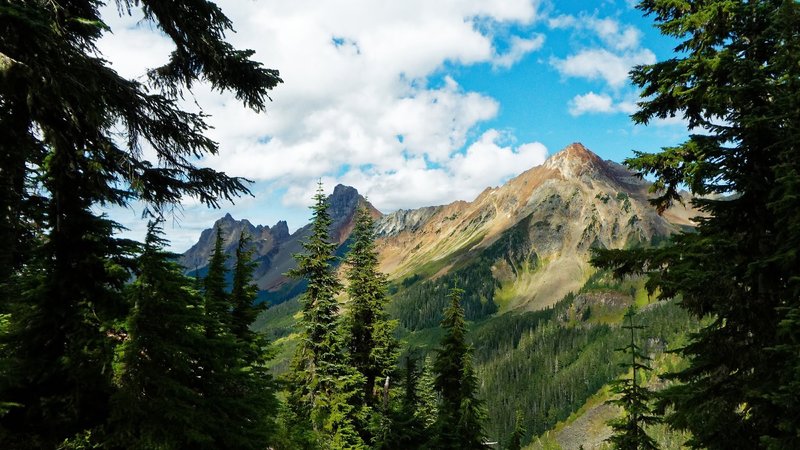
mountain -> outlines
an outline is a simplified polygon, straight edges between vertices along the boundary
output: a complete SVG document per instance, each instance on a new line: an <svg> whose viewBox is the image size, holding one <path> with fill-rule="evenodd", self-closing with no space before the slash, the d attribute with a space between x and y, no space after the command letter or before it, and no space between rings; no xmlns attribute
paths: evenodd
<svg viewBox="0 0 800 450"><path fill-rule="evenodd" d="M369 204L377 223L381 270L389 275L390 313L398 323L397 332L408 355L428 356L438 345L440 323L448 289L454 285L464 290L463 301L482 398L488 410L487 431L492 440L503 441L513 429L516 409L525 412L526 442L534 446L549 442L575 449L575 444L594 449L600 441L585 438L603 425L599 418L616 411L598 413L596 399L608 395L607 384L620 374L620 356L613 350L624 346L628 335L619 326L626 308L633 303L641 309L642 347L658 364L671 365L680 363L663 351L681 341L695 324L674 302L651 303L643 278L614 279L609 273L595 270L588 262L592 247L617 248L650 245L694 223L688 219L698 212L678 206L659 216L647 201L650 185L617 163L603 160L577 142L551 156L543 165L529 169L499 187L488 188L471 202L461 201L382 215ZM259 228L226 216L217 223L229 232L226 249L244 228L263 239L257 243L260 263L257 284L263 289L261 299L275 305L260 316L256 326L275 342L277 354L272 367L277 373L287 370L296 341L294 323L300 305L295 297L304 290L304 284L281 276L295 264L290 254L301 251L300 242L309 235L308 225L287 237L279 225ZM352 188L338 185L328 202L334 221L330 234L339 244L338 255L345 252L356 205L366 201ZM207 260L213 231L206 229L197 245L184 255L185 262Z"/></svg>
<svg viewBox="0 0 800 450"><path fill-rule="evenodd" d="M603 160L579 143L574 143L552 156L542 165L528 170L499 187L486 189L472 202L457 201L448 205L396 211L381 218L378 223L382 268L394 281L409 277L435 278L464 266L512 234L521 239L519 248L512 249L536 264L526 269L515 266L509 255L499 255L491 261L492 272L509 294L502 308L533 310L550 306L570 292L578 289L593 271L587 262L591 247L614 248L645 244L692 224L688 218L695 212L680 206L660 217L647 201L650 184L636 177L622 165Z"/></svg>
<svg viewBox="0 0 800 450"><path fill-rule="evenodd" d="M573 143L552 156L542 165L529 169L500 187L486 188L473 202L459 201L446 205L398 211L383 216L352 187L337 185L328 200L332 219L331 238L344 247L353 225L353 215L358 204L366 204L377 220L378 246L381 257L381 270L398 283L405 278L434 279L468 265L485 252L512 234L521 240L513 251L528 264L518 267L510 255L499 255L489 261L493 276L503 288L502 305L496 305L500 311L513 309L534 310L549 306L581 286L592 272L588 259L591 247L618 248L646 243L691 225L692 210L676 206L660 217L647 202L649 183L638 178L622 165L602 159L579 143ZM255 276L263 298L278 303L296 294L298 285L282 275L294 266L293 254L302 251L301 242L310 234L310 224L289 235L287 224L282 220L272 227L252 225L248 220L235 220L228 214L202 233L198 242L183 255L180 261L190 272L197 270L202 274L213 247L214 229L221 227L225 237L225 250L231 255L243 230L254 237L255 258L259 264Z"/></svg>
<svg viewBox="0 0 800 450"><path fill-rule="evenodd" d="M212 227L203 231L200 236L199 241L181 256L179 261L191 274L196 271L202 275L207 265L214 246L215 230L219 227L223 232L225 252L232 257L240 237L244 231L253 238L254 258L258 265L254 275L255 281L262 293L260 298L278 303L296 294L298 283L283 276L295 265L292 255L302 251L301 243L312 233L309 224L290 234L286 221L280 221L272 227L251 224L247 219L235 220L229 213L215 222ZM354 226L354 215L359 205L364 204L376 218L382 214L360 195L355 188L339 184L327 200L332 221L330 234L340 245L344 245Z"/></svg>

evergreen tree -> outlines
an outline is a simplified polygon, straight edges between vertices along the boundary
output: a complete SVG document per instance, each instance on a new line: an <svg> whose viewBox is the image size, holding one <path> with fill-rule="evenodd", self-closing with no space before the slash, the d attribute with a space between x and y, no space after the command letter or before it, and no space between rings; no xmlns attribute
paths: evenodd
<svg viewBox="0 0 800 450"><path fill-rule="evenodd" d="M681 198L678 190L687 185L695 196L693 203L702 213L694 232L676 235L668 246L659 249L599 252L595 263L623 273L648 272L650 291L658 291L661 298L681 297L681 305L697 317L708 317L708 323L682 351L690 365L673 377L684 383L671 386L662 394L675 411L665 418L671 426L689 430L693 436L690 445L711 448L796 448L798 444L797 402L788 400L786 388L796 377L799 353L784 351L796 341L791 318L800 305L797 286L800 254L797 249L800 172L800 67L796 64L800 53L800 3L788 0L741 1L737 0L685 1L642 0L638 8L654 17L661 32L680 40L677 57L632 70L633 83L643 88L640 109L632 118L639 123L677 115L706 132L690 136L685 143L654 154L639 153L626 164L644 174L653 174L658 195L652 202L661 212Z"/></svg>
<svg viewBox="0 0 800 450"><path fill-rule="evenodd" d="M157 217L179 202L184 195L195 197L210 207L247 191L243 180L195 165L191 159L218 152L217 144L203 135L207 128L203 115L181 111L177 104L183 92L201 77L217 89L233 92L246 106L262 111L269 90L281 81L276 73L251 60L252 52L236 50L223 39L231 24L217 6L205 0L192 0L187 3L117 0L118 10L124 14L141 7L146 20L156 26L177 45L167 64L149 72L149 85L121 78L97 53L95 43L108 29L97 11L104 3L88 0L0 1L0 152L0 294L9 299L0 312L10 314L9 328L2 330L0 400L21 405L0 418L0 427L6 430L0 448L52 448L76 436L95 436L109 415L109 400L114 390L110 367L118 337L114 327L127 313L122 291L133 265L129 258L136 250L129 242L113 238L117 225L99 214L96 208L105 205L127 205L133 200L142 200ZM146 160L140 150L144 142L159 156L157 164Z"/></svg>
<svg viewBox="0 0 800 450"><path fill-rule="evenodd" d="M472 365L469 345L466 340L466 324L461 303L462 289L452 288L449 293L450 304L445 311L441 326L445 332L434 360L435 387L440 397L438 410L431 447L438 449L488 449L483 432L483 422L485 415L482 405L476 396L478 386Z"/></svg>
<svg viewBox="0 0 800 450"><path fill-rule="evenodd" d="M418 359L411 355L407 355L403 360L404 364L402 368L402 395L399 400L399 404L391 412L391 422L390 427L379 447L388 450L411 450L423 448L428 438L426 434L427 424L423 413L425 405L419 391L420 378L423 371L418 363Z"/></svg>
<svg viewBox="0 0 800 450"><path fill-rule="evenodd" d="M290 272L291 276L305 278L308 282L307 289L301 298L302 312L299 324L301 334L288 377L290 385L289 402L294 414L295 427L299 429L310 427L320 440L317 445L334 449L347 448L362 448L364 444L357 431L357 423L363 420L359 406L363 401L362 377L349 363L341 333L341 324L339 318L339 306L335 296L342 289L333 268L335 244L329 241L328 235L331 224L327 202L320 182L312 208L312 234L303 245L306 253L295 255L299 266Z"/></svg>
<svg viewBox="0 0 800 450"><path fill-rule="evenodd" d="M207 401L206 406L215 419L209 426L214 441L209 448L222 449L261 449L274 430L273 416L277 413L274 382L266 367L267 357L265 340L257 336L245 334L246 341L234 333L236 308L233 302L233 295L227 291L226 255L223 248L224 239L222 230L218 227L213 251L210 258L207 275L204 281L204 304L205 350L200 361L201 370L200 379L202 392ZM244 296L251 281L246 268L250 262L244 252L238 255L236 266L240 270L238 282L246 285L235 286L239 295ZM248 327L251 323L242 324Z"/></svg>
<svg viewBox="0 0 800 450"><path fill-rule="evenodd" d="M251 331L250 327L261 312L266 309L266 303L256 304L258 287L252 283L256 263L252 259L252 238L242 231L235 253L236 262L233 271L233 278L231 294L231 328L233 333L237 338L246 343L253 342L257 334Z"/></svg>
<svg viewBox="0 0 800 450"><path fill-rule="evenodd" d="M365 377L364 398L368 406L374 406L376 398L375 390L376 379L383 379L390 375L395 365L397 354L397 343L393 336L393 324L389 319L386 309L386 276L378 271L378 257L374 242L375 236L374 221L366 207L361 206L356 213L356 222L351 236L352 242L346 261L348 268L346 273L348 284L347 292L349 297L347 316L348 331L347 344L352 364Z"/></svg>
<svg viewBox="0 0 800 450"><path fill-rule="evenodd" d="M436 378L433 369L433 359L429 357L424 360L418 384L418 390L420 403L417 409L417 414L420 418L426 431L431 431L439 412L439 397L435 386ZM429 440L430 435L426 436Z"/></svg>
<svg viewBox="0 0 800 450"><path fill-rule="evenodd" d="M376 381L386 380L391 386L391 376L396 362L398 345L393 335L394 322L389 320L386 310L386 276L378 271L378 257L374 242L375 236L374 221L366 207L362 206L357 210L355 224L351 237L351 247L345 259L347 266L346 276L348 283L347 291L349 299L345 318L346 328L344 334L351 364L363 377L364 381L361 394L363 415L370 422L358 424L359 432L364 442L372 442L392 428L391 413L388 408L388 398L382 399L388 392L376 392Z"/></svg>
<svg viewBox="0 0 800 450"><path fill-rule="evenodd" d="M653 394L647 387L641 385L637 377L637 371L640 375L644 371L651 370L647 363L650 359L636 343L635 331L645 328L634 323L635 310L632 305L627 311L624 317L623 329L630 331L630 341L625 347L619 350L631 359L619 365L631 372L630 378L624 377L617 380L612 384L612 392L620 396L607 402L621 407L625 413L625 417L608 422L614 432L608 440L614 448L624 450L656 450L658 447L655 442L646 432L644 427L659 422L659 418L653 414L650 404L652 400Z"/></svg>
<svg viewBox="0 0 800 450"><path fill-rule="evenodd" d="M157 224L151 223L139 263L139 269L136 280L125 288L132 310L121 330L122 343L116 348L114 378L118 389L112 397L113 410L109 427L108 443L117 448L142 449L174 449L204 447L214 440L209 434L209 426L216 418L208 414L202 393L198 388L197 379L200 375L199 361L205 348L204 320L201 295L192 289L192 280L184 275L182 269L174 260L176 256L162 250L165 244Z"/></svg>
<svg viewBox="0 0 800 450"><path fill-rule="evenodd" d="M204 291L204 304L207 323L206 328L207 335L211 337L226 333L229 329L231 321L230 313L231 307L231 300L227 290L226 275L227 271L226 264L228 257L223 249L224 237L221 228L217 227L215 235L215 244L209 260L207 274L203 281Z"/></svg>
<svg viewBox="0 0 800 450"><path fill-rule="evenodd" d="M508 443L506 447L507 450L522 450L522 442L524 438L527 431L524 427L522 411L518 409L515 415L515 422L514 429L509 439Z"/></svg>

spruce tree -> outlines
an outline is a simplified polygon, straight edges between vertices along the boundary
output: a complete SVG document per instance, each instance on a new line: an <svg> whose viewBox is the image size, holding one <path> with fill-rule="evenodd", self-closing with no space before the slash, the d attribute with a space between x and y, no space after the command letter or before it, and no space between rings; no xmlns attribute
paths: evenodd
<svg viewBox="0 0 800 450"><path fill-rule="evenodd" d="M267 357L266 341L255 335L245 334L244 339L235 333L236 307L233 296L227 289L227 256L224 251L222 230L217 228L215 245L209 261L207 276L204 280L204 312L205 348L201 360L200 388L206 400L207 413L216 418L209 427L214 440L209 448L222 449L261 449L274 430L274 416L277 412L274 382L266 367ZM245 252L239 254L235 267L239 268L239 277L236 281L245 285L234 286L238 294L244 296L250 282L246 268L250 262Z"/></svg>
<svg viewBox="0 0 800 450"><path fill-rule="evenodd" d="M227 271L226 264L228 257L224 250L224 237L221 228L217 227L215 234L215 244L209 259L207 274L203 280L204 293L204 306L207 323L206 328L206 333L210 337L224 333L230 329L231 321L231 300L228 292L226 278Z"/></svg>
<svg viewBox="0 0 800 450"><path fill-rule="evenodd" d="M365 382L363 395L367 405L374 406L377 398L375 391L376 378L381 380L390 375L395 365L397 354L397 343L393 336L394 323L390 321L387 313L386 276L378 271L378 257L374 242L375 236L375 226L374 221L366 207L361 205L356 214L356 221L351 237L352 243L345 260L348 266L346 274L348 284L347 291L349 299L347 313L347 345L353 366L363 375Z"/></svg>
<svg viewBox="0 0 800 450"><path fill-rule="evenodd" d="M149 71L147 85L120 77L97 52L96 42L108 29L99 14L102 1L7 1L0 3L0 159L0 294L9 299L0 312L10 314L9 327L1 331L0 400L20 405L0 418L0 427L6 430L0 448L52 448L75 436L96 436L109 415L109 400L114 391L110 367L118 335L114 328L128 313L121 291L132 270L135 245L113 237L118 226L96 211L104 205L125 205L140 199L156 217L168 211L188 195L211 207L246 192L245 181L207 168L197 167L192 159L218 152L217 144L203 135L208 127L202 114L183 112L178 105L181 95L201 78L220 90L231 92L247 106L259 111L265 107L268 91L281 81L277 73L251 60L252 52L237 50L223 39L233 26L216 5L205 0L193 0L185 3L117 0L121 14L141 7L146 21L159 28L176 46L166 65ZM157 161L146 161L141 150L147 144L157 154Z"/></svg>
<svg viewBox="0 0 800 450"><path fill-rule="evenodd" d="M790 0L747 1L741 0L686 1L649 0L640 2L639 9L654 17L660 31L679 40L678 54L671 59L633 69L632 81L643 89L639 111L633 115L634 121L645 124L653 120L677 115L704 132L692 135L685 143L653 154L641 153L626 161L630 168L654 176L657 195L652 201L660 212L681 199L679 190L687 186L694 194L693 204L701 213L694 231L674 236L670 245L660 249L599 252L595 263L621 273L649 273L648 287L662 298L679 297L681 306L698 317L707 317L707 323L681 351L690 364L673 377L682 382L665 389L664 399L675 410L665 418L671 426L692 431L692 446L712 448L797 448L798 442L797 402L787 400L786 388L796 377L799 354L781 350L792 346L796 335L788 324L798 308L798 228L800 156L800 67L796 64L800 53L800 4Z"/></svg>
<svg viewBox="0 0 800 450"><path fill-rule="evenodd" d="M514 428L506 446L506 450L522 450L522 442L524 438L527 431L524 427L522 411L518 409L515 415L515 421Z"/></svg>
<svg viewBox="0 0 800 450"><path fill-rule="evenodd" d="M399 404L395 404L390 412L390 426L378 448L390 450L412 450L422 448L427 441L426 429L427 425L423 412L425 405L420 395L420 378L423 371L419 364L418 358L408 354L403 360L402 375L402 394L399 399Z"/></svg>
<svg viewBox="0 0 800 450"><path fill-rule="evenodd" d="M624 317L623 329L630 331L630 342L623 348L619 349L629 360L619 364L627 371L632 372L630 378L624 377L612 382L612 392L619 397L607 401L622 408L625 414L623 418L613 420L609 422L613 432L612 436L608 440L615 449L628 450L654 450L659 449L655 442L645 431L645 426L652 425L659 422L659 417L653 414L650 404L654 394L645 386L641 385L637 375L643 372L651 370L647 363L650 359L636 343L636 331L645 327L634 323L635 310L632 305L627 311Z"/></svg>
<svg viewBox="0 0 800 450"><path fill-rule="evenodd" d="M176 256L163 250L165 243L157 223L151 223L139 263L136 280L124 289L132 308L130 314L120 330L122 342L116 349L114 365L114 378L117 390L112 397L112 410L107 439L110 446L117 448L142 449L162 448L171 449L206 447L213 441L209 426L216 418L207 412L208 408L197 381L201 373L200 361L205 349L205 338L202 298L192 287L193 282L174 261Z"/></svg>
<svg viewBox="0 0 800 450"><path fill-rule="evenodd" d="M482 404L477 397L477 379L474 373L469 345L466 340L466 325L461 300L463 290L453 287L448 294L450 303L445 311L441 326L445 333L440 343L434 363L435 387L440 397L438 410L431 447L444 450L451 449L487 449L483 429L484 413Z"/></svg>
<svg viewBox="0 0 800 450"><path fill-rule="evenodd" d="M260 313L266 309L266 303L256 304L258 292L258 287L252 283L256 263L252 259L253 252L252 248L252 239L247 233L243 231L238 242L235 254L235 264L233 270L233 277L231 293L231 329L234 335L242 341L248 343L253 341L257 335L249 329Z"/></svg>
<svg viewBox="0 0 800 450"><path fill-rule="evenodd" d="M349 363L341 332L342 326L339 316L339 307L336 296L342 288L333 269L335 244L329 241L329 231L331 224L326 198L319 182L312 209L311 235L303 245L306 253L295 255L298 266L288 274L308 280L307 289L301 298L302 310L298 325L300 329L300 339L292 361L288 377L290 386L289 401L294 417L292 425L300 430L310 428L318 439L317 445L329 448L360 448L365 445L357 430L357 423L362 421L359 405L363 404L363 378Z"/></svg>

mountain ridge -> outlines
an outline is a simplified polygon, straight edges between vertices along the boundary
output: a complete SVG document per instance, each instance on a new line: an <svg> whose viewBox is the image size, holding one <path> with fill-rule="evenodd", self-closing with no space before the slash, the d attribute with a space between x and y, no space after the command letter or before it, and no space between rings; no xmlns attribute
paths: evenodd
<svg viewBox="0 0 800 450"><path fill-rule="evenodd" d="M509 292L505 308L531 310L547 307L578 287L593 272L587 261L591 247L618 248L648 242L656 236L668 235L691 223L692 210L675 208L663 216L657 215L647 202L650 184L615 162L604 160L579 143L573 143L548 158L543 164L530 168L498 187L488 187L471 202L460 200L445 205L431 206L382 214L352 187L337 184L328 200L333 223L330 234L343 253L353 224L353 215L359 203L367 205L376 221L377 246L380 256L380 268L391 280L399 281L410 276L439 277L480 254L514 227L525 221L524 240L537 257L538 267L510 275L502 260L493 266L500 284ZM271 227L254 226L247 220L236 221L228 214L216 222L226 235L225 248L229 253L243 230L254 236L257 262L256 283L261 290L295 294L286 286L291 282L283 274L294 266L292 254L302 251L301 242L309 233L309 224L290 235L284 221ZM199 242L183 255L181 262L190 271L210 255L213 233L212 229L203 231ZM287 300L279 294L273 301ZM430 273L420 273L420 268L428 268Z"/></svg>
<svg viewBox="0 0 800 450"><path fill-rule="evenodd" d="M509 229L527 218L530 224L526 232L533 251L538 255L541 266L509 282L509 288L517 293L509 303L510 308L540 309L553 304L568 292L576 290L592 271L587 261L591 247L617 248L649 242L655 236L668 235L691 223L687 217L693 214L689 210L670 216L658 216L647 201L649 185L619 164L603 160L580 143L573 143L553 155L541 165L528 169L501 186L486 189L471 202L454 202L447 205L400 211L383 216L378 222L378 229L383 233L378 243L382 270L394 281L418 274L420 267L438 266L432 277L442 276L463 261L474 257L497 241ZM502 273L502 263L495 269Z"/></svg>
<svg viewBox="0 0 800 450"><path fill-rule="evenodd" d="M290 294L295 283L284 275L295 265L292 255L302 251L302 242L310 235L311 229L309 223L290 234L286 221L281 220L272 226L254 225L247 219L236 220L228 212L223 217L215 221L212 227L201 232L198 242L180 256L179 263L191 273L201 274L207 265L214 246L215 231L218 227L223 233L223 249L229 257L228 264L232 263L232 257L242 233L247 232L252 238L253 258L257 265L254 274L255 283L261 291L284 291ZM340 246L344 244L354 225L354 215L359 205L365 205L374 217L378 217L382 214L352 187L338 184L327 199L329 205L328 210L332 220L330 231L331 236ZM279 295L277 302L287 299Z"/></svg>

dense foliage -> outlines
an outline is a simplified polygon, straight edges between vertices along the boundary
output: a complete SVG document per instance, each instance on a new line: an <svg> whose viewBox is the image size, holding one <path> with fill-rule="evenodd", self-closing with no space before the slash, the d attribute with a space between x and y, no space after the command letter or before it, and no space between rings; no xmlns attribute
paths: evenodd
<svg viewBox="0 0 800 450"><path fill-rule="evenodd" d="M359 432L359 424L363 422L360 407L363 403L363 377L350 363L342 333L343 326L336 297L341 289L341 285L333 269L334 252L337 245L329 240L329 230L332 224L323 190L320 182L312 208L312 234L303 245L305 253L296 255L298 266L289 275L307 280L307 288L301 299L302 315L298 323L300 330L300 340L295 351L288 377L290 387L289 402L293 415L288 426L303 431L299 445L333 448L364 448L366 444Z"/></svg>
<svg viewBox="0 0 800 450"><path fill-rule="evenodd" d="M466 449L471 450L486 449L484 431L485 411L482 403L477 396L478 383L472 363L471 350L466 338L467 329L461 302L462 289L452 287L448 293L449 305L444 314L441 325L445 333L436 352L433 367L435 389L439 396L438 412L433 427L434 433L430 443L431 447L444 450Z"/></svg>
<svg viewBox="0 0 800 450"><path fill-rule="evenodd" d="M612 383L612 392L617 396L607 402L621 407L624 411L624 417L613 420L609 423L613 431L611 436L608 440L615 449L628 450L658 450L657 443L647 434L646 427L658 423L659 417L653 414L651 402L654 396L653 392L643 384L639 376L643 372L652 370L648 363L651 359L636 342L636 332L646 327L634 323L635 309L630 306L624 317L622 329L630 332L630 338L625 347L616 350L623 352L626 360L620 366L630 372L630 376L625 375Z"/></svg>
<svg viewBox="0 0 800 450"><path fill-rule="evenodd" d="M273 379L265 369L267 342L248 336L243 338L235 335L229 324L233 319L229 295L223 290L220 300L229 306L209 309L209 278L203 296L192 288L193 282L173 260L175 256L161 250L165 243L159 236L160 230L153 224L147 236L136 280L125 288L133 311L117 332L123 342L117 347L114 365L114 379L117 390L112 397L112 414L106 431L94 434L104 439L106 448L152 449L157 448L259 449L274 433L274 418L277 408ZM237 264L248 265L247 255L240 255Z"/></svg>
<svg viewBox="0 0 800 450"><path fill-rule="evenodd" d="M470 336L475 347L476 365L482 384L479 395L485 399L490 419L487 424L487 434L495 441L511 434L515 426L515 410L523 411L523 424L528 433L524 442L552 428L560 421L565 420L602 387L621 375L620 365L625 359L615 350L626 345L628 338L626 331L618 326L595 322L594 316L600 312L596 307L588 316L575 305L584 295L575 297L571 295L550 309L518 316L507 314L474 326ZM695 327L695 323L673 302L651 306L640 313L640 322L649 325L640 336L646 353L658 354L679 344L683 336ZM621 319L626 303L615 307Z"/></svg>
<svg viewBox="0 0 800 450"><path fill-rule="evenodd" d="M431 280L419 281L421 277L414 274L402 282L404 289L400 290L394 295L390 310L393 316L398 318L401 326L412 331L436 326L442 320L442 313L448 303L448 291L451 286L459 286L463 291L463 306L467 320L477 320L490 316L498 311L498 306L494 300L495 291L499 284L492 272L492 266L501 261L507 263L513 271L519 271L525 265L535 267L539 258L531 249L528 232L530 215L506 231L492 245L467 259L467 263L461 267L457 267L444 275Z"/></svg>
<svg viewBox="0 0 800 450"><path fill-rule="evenodd" d="M693 203L702 212L695 232L678 235L661 249L601 252L595 262L621 273L644 272L650 275L649 287L663 298L680 297L682 307L696 316L711 320L681 352L691 361L689 367L674 376L684 383L668 388L665 401L675 409L666 419L671 426L692 431L694 446L713 448L797 448L800 444L797 403L789 393L798 380L797 321L800 298L798 285L800 212L800 65L800 3L790 0L725 0L701 1L643 0L638 8L654 17L661 32L680 40L677 57L634 69L632 81L643 89L640 110L632 116L638 124L675 115L685 118L691 127L702 130L682 144L653 154L640 153L626 162L631 168L653 176L658 195L652 202L661 211L680 198L678 190L687 185L695 196Z"/></svg>
<svg viewBox="0 0 800 450"><path fill-rule="evenodd" d="M393 322L389 320L386 308L388 301L386 293L386 276L378 271L378 256L374 242L375 238L374 221L366 207L360 207L356 214L356 222L351 238L352 243L346 257L347 269L346 273L348 300L346 319L346 338L351 362L364 378L364 398L367 405L375 405L377 396L375 391L376 379L380 381L389 376L394 370L397 358L397 343L393 335Z"/></svg>
<svg viewBox="0 0 800 450"><path fill-rule="evenodd" d="M216 89L231 92L249 108L264 110L268 91L281 81L277 73L250 59L253 51L236 50L223 37L233 26L216 5L205 0L194 0L182 3L117 0L120 13L141 9L145 21L160 29L176 46L166 65L149 71L146 84L120 77L97 52L96 42L108 29L98 12L103 3L89 0L65 1L0 1L0 209L0 307L9 319L0 336L0 400L15 404L0 420L2 447L51 449L74 437L96 442L112 412L112 398L118 390L111 367L117 347L124 338L117 327L133 314L125 286L132 273L144 270L132 257L140 253L140 246L113 236L118 226L97 212L96 206L125 205L140 199L157 218L188 195L211 207L246 192L245 181L192 163L192 159L218 152L217 144L203 134L208 128L202 114L185 112L177 105L183 92L202 79ZM145 160L141 147L148 146L157 156L157 161Z"/></svg>

